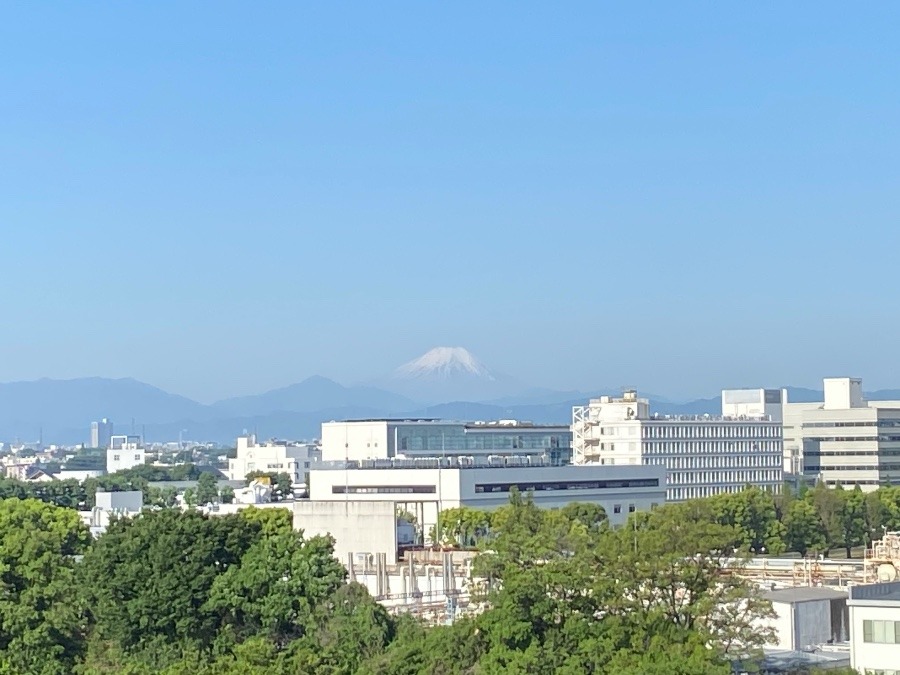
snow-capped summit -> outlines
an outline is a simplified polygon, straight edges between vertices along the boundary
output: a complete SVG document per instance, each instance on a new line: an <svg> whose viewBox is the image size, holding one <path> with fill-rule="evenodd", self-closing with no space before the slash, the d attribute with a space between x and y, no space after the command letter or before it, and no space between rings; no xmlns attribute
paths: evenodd
<svg viewBox="0 0 900 675"><path fill-rule="evenodd" d="M401 366L395 371L394 376L401 378L438 378L443 379L452 377L457 374L465 374L493 381L495 378L488 368L466 349L461 347L435 347L423 355Z"/></svg>
<svg viewBox="0 0 900 675"><path fill-rule="evenodd" d="M461 401L487 401L521 392L524 387L513 378L491 370L464 347L435 347L419 357L400 366L387 378L378 384L383 388L427 404Z"/></svg>

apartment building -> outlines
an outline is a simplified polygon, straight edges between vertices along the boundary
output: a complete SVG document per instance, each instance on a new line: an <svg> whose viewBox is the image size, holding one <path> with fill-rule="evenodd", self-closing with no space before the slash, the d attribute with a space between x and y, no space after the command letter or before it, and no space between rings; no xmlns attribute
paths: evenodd
<svg viewBox="0 0 900 675"><path fill-rule="evenodd" d="M242 480L251 472L286 473L290 475L294 484L304 483L305 476L313 464L321 458L321 453L317 445L273 440L263 443L258 443L254 435L237 437L236 458L228 460L228 480Z"/></svg>

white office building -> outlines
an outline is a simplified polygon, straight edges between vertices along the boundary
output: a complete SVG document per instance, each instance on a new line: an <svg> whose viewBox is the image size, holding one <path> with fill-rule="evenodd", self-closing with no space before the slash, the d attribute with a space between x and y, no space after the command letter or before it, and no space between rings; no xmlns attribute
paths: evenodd
<svg viewBox="0 0 900 675"><path fill-rule="evenodd" d="M765 410L775 402L767 402L766 390L754 390L742 395L739 390L723 391L723 408L726 413L741 409L747 414L699 415L667 415L651 414L648 399L639 399L635 391L627 391L622 398L603 396L573 410L573 462L580 465L645 465L666 467L667 475L667 501L680 501L742 490L748 484L775 491L781 490L783 480L782 423Z"/></svg>
<svg viewBox="0 0 900 675"><path fill-rule="evenodd" d="M105 449L109 448L111 443L111 438L113 434L113 423L106 417L99 421L92 422L91 427L90 447Z"/></svg>
<svg viewBox="0 0 900 675"><path fill-rule="evenodd" d="M113 435L110 439L107 454L106 468L108 474L132 468L144 464L146 459L145 452L139 436Z"/></svg>
<svg viewBox="0 0 900 675"><path fill-rule="evenodd" d="M850 638L851 652L851 667L863 674L900 675L900 582L852 586L849 589Z"/></svg>
<svg viewBox="0 0 900 675"><path fill-rule="evenodd" d="M824 401L812 403L795 403L785 402L783 414L784 424L785 462L792 470L810 480L820 480L830 486L848 486L860 485L863 491L873 491L881 485L900 485L900 401L865 401L862 392L862 381L857 378L825 378L824 383Z"/></svg>
<svg viewBox="0 0 900 675"><path fill-rule="evenodd" d="M321 452L316 445L273 440L259 444L254 435L237 437L236 458L228 460L228 480L242 480L251 472L278 473L288 473L295 485L303 483L307 472L321 457Z"/></svg>
<svg viewBox="0 0 900 675"><path fill-rule="evenodd" d="M471 457L435 458L326 462L310 471L310 499L295 502L295 526L311 533L329 532L337 539L336 554L343 559L347 552L386 553L390 562L396 561L398 546L396 512L412 513L424 537L428 536L441 511L462 506L491 510L508 504L513 487L523 495L531 492L535 504L542 508L559 508L574 502L588 502L602 505L613 527L625 523L630 513L649 510L665 502L665 471L661 467L641 466L548 466L526 458L491 459L490 463Z"/></svg>
<svg viewBox="0 0 900 675"><path fill-rule="evenodd" d="M436 419L370 419L360 420L335 421L322 424L322 461L431 457L453 457L524 456L540 457L552 464L566 464L571 460L571 429L567 426L546 426L511 420L469 423Z"/></svg>

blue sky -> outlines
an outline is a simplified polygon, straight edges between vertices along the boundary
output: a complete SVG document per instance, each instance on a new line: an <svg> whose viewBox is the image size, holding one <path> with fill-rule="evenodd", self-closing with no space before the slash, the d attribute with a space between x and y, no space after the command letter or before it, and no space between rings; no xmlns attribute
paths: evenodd
<svg viewBox="0 0 900 675"><path fill-rule="evenodd" d="M128 375L201 400L264 390L320 373L346 383L370 380L436 345L464 345L492 367L538 386L590 389L630 385L676 398L712 394L723 386L815 385L824 375L858 374L869 388L900 386L898 271L900 192L900 4L746 3L371 3L98 3L7 4L0 15L0 301L0 380Z"/></svg>

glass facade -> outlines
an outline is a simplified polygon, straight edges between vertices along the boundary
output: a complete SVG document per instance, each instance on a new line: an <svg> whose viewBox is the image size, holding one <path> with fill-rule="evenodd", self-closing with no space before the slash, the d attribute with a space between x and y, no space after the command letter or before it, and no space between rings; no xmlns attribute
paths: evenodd
<svg viewBox="0 0 900 675"><path fill-rule="evenodd" d="M554 451L571 451L572 434L568 429L560 427L483 426L456 424L396 425L396 453L428 456L488 454L550 454Z"/></svg>

